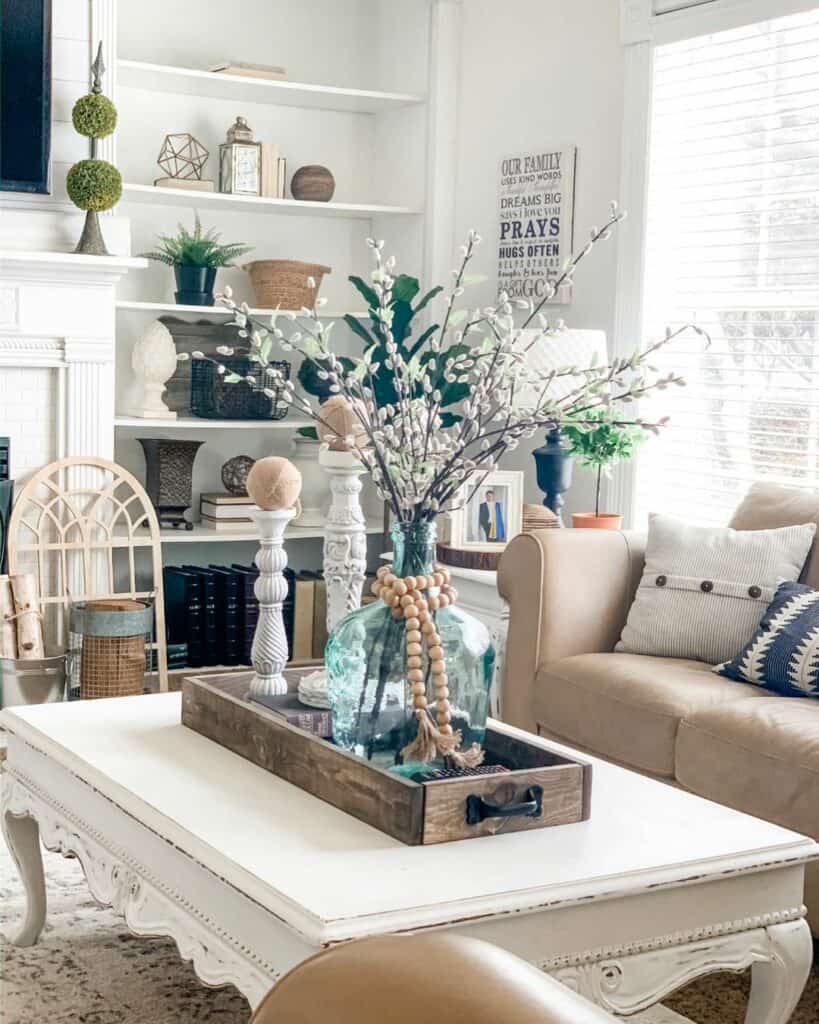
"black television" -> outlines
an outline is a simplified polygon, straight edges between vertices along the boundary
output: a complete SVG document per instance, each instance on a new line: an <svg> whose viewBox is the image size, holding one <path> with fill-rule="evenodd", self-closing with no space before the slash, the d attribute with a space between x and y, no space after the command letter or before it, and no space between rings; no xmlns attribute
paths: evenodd
<svg viewBox="0 0 819 1024"><path fill-rule="evenodd" d="M51 132L51 0L0 0L0 190L33 193L48 193Z"/></svg>

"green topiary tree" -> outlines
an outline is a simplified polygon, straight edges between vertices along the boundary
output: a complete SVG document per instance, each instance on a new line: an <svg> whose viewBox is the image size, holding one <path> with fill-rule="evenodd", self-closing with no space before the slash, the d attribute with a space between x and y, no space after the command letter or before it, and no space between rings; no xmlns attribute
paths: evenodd
<svg viewBox="0 0 819 1024"><path fill-rule="evenodd" d="M87 211L83 233L74 252L98 255L108 255L100 228L97 213L111 208L119 201L122 191L121 173L112 164L96 158L96 142L114 132L117 121L117 111L111 100L102 94L101 81L105 68L102 58L101 42L92 69L93 79L92 92L77 99L72 112L72 121L76 132L91 139L91 158L79 161L70 168L66 181L67 192L72 202L80 209Z"/></svg>

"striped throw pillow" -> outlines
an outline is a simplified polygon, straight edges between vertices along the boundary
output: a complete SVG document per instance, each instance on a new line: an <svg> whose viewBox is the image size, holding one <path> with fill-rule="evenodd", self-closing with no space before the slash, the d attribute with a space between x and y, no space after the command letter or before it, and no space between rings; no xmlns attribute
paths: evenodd
<svg viewBox="0 0 819 1024"><path fill-rule="evenodd" d="M783 582L778 587L751 641L732 659L714 667L714 671L729 678L758 685L784 696L809 697L819 698L819 591L795 582Z"/></svg>

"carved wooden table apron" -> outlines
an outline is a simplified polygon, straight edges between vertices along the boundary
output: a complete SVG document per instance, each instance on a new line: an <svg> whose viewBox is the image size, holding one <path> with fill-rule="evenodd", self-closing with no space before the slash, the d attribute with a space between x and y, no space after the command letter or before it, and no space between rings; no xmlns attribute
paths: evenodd
<svg viewBox="0 0 819 1024"><path fill-rule="evenodd" d="M37 942L47 914L40 845L79 857L94 897L118 911L136 935L170 935L205 984L234 983L254 1007L278 976L323 946L371 934L444 927L489 940L525 958L616 1014L640 1012L689 980L715 970L753 968L753 985L747 1024L785 1024L810 972L812 944L802 905L804 863L819 854L811 840L596 760L590 822L426 847L407 847L181 727L179 694L160 695L42 706L3 712L0 721L10 734L2 793L3 828L27 889L27 913L13 940L22 946Z"/></svg>

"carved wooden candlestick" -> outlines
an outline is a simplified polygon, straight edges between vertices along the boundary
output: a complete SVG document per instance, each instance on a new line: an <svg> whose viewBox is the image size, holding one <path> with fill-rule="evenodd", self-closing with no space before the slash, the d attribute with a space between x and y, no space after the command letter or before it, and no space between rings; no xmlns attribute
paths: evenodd
<svg viewBox="0 0 819 1024"><path fill-rule="evenodd" d="M327 629L330 633L342 618L360 606L363 585L366 575L366 524L360 501L362 486L361 477L365 471L363 464L350 452L324 450L319 453L319 462L329 476L332 499L325 526L323 564L327 590Z"/></svg>
<svg viewBox="0 0 819 1024"><path fill-rule="evenodd" d="M286 694L287 686L283 673L289 655L281 608L287 595L287 583L282 573L288 561L283 545L284 529L297 513L295 507L301 488L301 475L293 464L280 456L257 460L247 478L247 489L257 506L250 513L260 532L261 544L255 561L260 573L254 588L259 604L259 616L251 651L254 674L250 685L251 693L258 695Z"/></svg>

